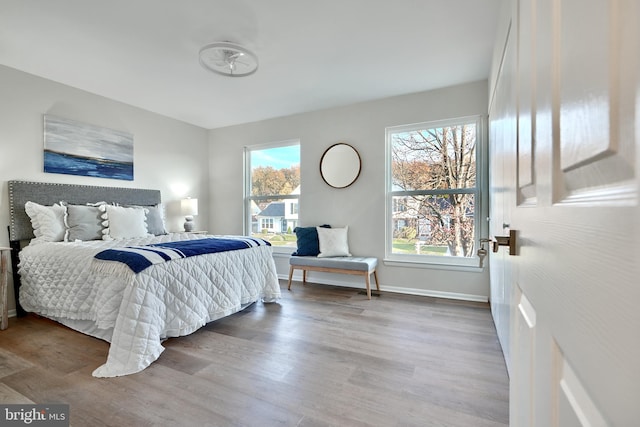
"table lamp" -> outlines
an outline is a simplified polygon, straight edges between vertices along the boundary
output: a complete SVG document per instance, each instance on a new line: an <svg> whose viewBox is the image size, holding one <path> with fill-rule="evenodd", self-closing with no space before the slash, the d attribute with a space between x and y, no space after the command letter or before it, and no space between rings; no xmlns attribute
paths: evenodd
<svg viewBox="0 0 640 427"><path fill-rule="evenodd" d="M193 231L194 225L193 220L193 216L198 214L198 199L187 198L181 200L181 211L185 218L184 228L185 232L189 232Z"/></svg>

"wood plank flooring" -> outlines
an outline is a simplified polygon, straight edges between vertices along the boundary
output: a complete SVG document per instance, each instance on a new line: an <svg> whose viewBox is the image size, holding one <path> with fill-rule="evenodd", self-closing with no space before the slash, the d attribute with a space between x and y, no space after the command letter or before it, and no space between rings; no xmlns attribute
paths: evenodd
<svg viewBox="0 0 640 427"><path fill-rule="evenodd" d="M356 289L294 282L291 292L281 280L283 299L277 304L256 303L244 311L211 323L190 336L165 341L166 350L156 362L140 373L121 378L95 379L90 373L105 361L109 344L36 316L10 319L9 329L0 332L0 403L69 403L71 426L305 426L457 426L472 427L508 425L508 378L488 305L386 293L370 301Z"/></svg>

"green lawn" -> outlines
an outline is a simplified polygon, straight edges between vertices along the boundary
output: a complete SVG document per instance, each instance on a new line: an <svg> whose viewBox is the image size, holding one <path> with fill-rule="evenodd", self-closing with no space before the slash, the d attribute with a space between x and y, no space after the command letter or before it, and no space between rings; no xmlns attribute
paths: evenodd
<svg viewBox="0 0 640 427"><path fill-rule="evenodd" d="M252 237L260 238L269 241L274 246L287 246L296 247L296 238L295 234L253 233ZM393 253L416 254L416 240L400 239L393 239ZM434 246L422 245L420 252L421 254L436 255L443 255L447 252L447 248L443 246Z"/></svg>
<svg viewBox="0 0 640 427"><path fill-rule="evenodd" d="M296 235L292 233L291 235L286 233L282 234L268 233L252 233L252 237L259 238L269 241L273 246L287 246L296 247Z"/></svg>
<svg viewBox="0 0 640 427"><path fill-rule="evenodd" d="M395 253L416 254L416 240L400 239L393 239L393 252ZM420 254L437 255L444 255L447 251L447 247L443 246L434 246L422 245L420 249Z"/></svg>

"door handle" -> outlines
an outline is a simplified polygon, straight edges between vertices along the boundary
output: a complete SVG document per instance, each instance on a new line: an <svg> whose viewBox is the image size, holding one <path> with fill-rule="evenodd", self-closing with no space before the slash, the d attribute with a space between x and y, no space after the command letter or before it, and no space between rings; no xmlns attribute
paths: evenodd
<svg viewBox="0 0 640 427"><path fill-rule="evenodd" d="M494 253L497 252L500 246L509 246L509 255L516 255L516 249L517 237L516 239L517 231L515 230L509 230L509 236L494 236L494 240L492 242L492 249Z"/></svg>

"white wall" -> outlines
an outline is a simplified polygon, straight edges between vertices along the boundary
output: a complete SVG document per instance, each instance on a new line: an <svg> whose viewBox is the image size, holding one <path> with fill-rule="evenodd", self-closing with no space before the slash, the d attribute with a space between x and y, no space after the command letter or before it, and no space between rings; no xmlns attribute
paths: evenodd
<svg viewBox="0 0 640 427"><path fill-rule="evenodd" d="M162 192L162 199L169 207L168 227L172 230L181 229L183 218L174 214L177 200L187 195L199 199L199 215L195 219L197 229L208 228L208 135L207 130L67 86L0 65L0 228L5 231L0 233L0 246L8 246L7 226L9 222L7 180L17 179L49 182L158 189ZM43 173L43 114L51 114L90 124L131 132L134 136L134 181L129 181ZM13 301L12 288L9 301Z"/></svg>
<svg viewBox="0 0 640 427"><path fill-rule="evenodd" d="M159 189L171 212L167 222L171 230L181 229L182 217L172 214L178 200L187 195L199 198L199 214L196 218L196 228L222 234L242 234L243 146L300 138L303 195L300 200L301 225L329 223L335 226L350 225L350 246L354 254L376 256L380 261L379 276L383 290L397 291L428 295L488 297L488 272L481 273L385 266L382 262L384 255L384 203L385 127L434 120L487 113L487 82L483 81L421 93L402 96L209 131L93 94L5 67L0 65L0 225L5 231L8 224L7 181L13 179L82 184ZM134 181L127 181L43 173L43 114L51 114L87 123L131 132L134 136ZM333 189L323 182L319 173L319 160L324 150L336 142L347 142L359 150L363 162L361 175L354 185L345 189ZM309 280L346 285L361 286L361 279L310 272ZM278 271L284 278L288 270L287 258L276 258ZM7 232L0 234L0 246L8 245Z"/></svg>
<svg viewBox="0 0 640 427"><path fill-rule="evenodd" d="M407 292L415 294L486 299L489 293L488 272L466 272L429 268L416 268L385 266L382 262L385 252L385 127L473 115L487 116L488 92L487 80L432 91L408 95L224 128L210 130L210 218L211 230L216 233L243 233L243 146L294 139L301 140L301 173L300 224L304 226L328 223L334 226L349 225L349 247L354 254L376 256L380 261L379 276L383 290ZM359 150L362 160L362 172L355 184L345 189L334 189L324 183L319 172L319 161L325 149L337 142L347 142ZM310 273L309 280L330 283L362 286L362 279L318 273ZM279 274L283 277L288 273L288 261L285 257L276 259Z"/></svg>

